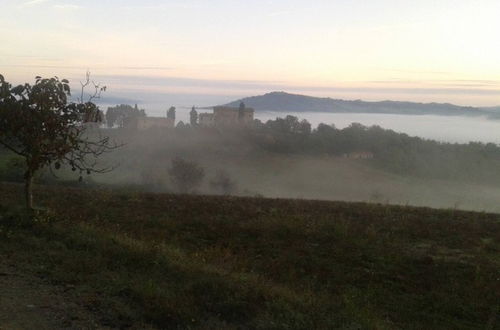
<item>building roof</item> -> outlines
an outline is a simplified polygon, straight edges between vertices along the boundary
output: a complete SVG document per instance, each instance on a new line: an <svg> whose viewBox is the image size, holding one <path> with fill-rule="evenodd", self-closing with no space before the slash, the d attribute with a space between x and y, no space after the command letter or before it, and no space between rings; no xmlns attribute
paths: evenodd
<svg viewBox="0 0 500 330"><path fill-rule="evenodd" d="M236 111L240 111L240 108L236 107L222 106L217 106L213 107L214 112L215 111L219 110ZM242 109L245 112L252 112L256 111L252 108L246 107Z"/></svg>

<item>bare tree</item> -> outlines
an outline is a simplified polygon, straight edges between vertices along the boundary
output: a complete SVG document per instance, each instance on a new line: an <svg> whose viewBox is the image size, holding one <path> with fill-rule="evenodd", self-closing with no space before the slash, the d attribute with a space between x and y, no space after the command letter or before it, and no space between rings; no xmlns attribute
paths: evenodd
<svg viewBox="0 0 500 330"><path fill-rule="evenodd" d="M46 79L36 76L34 85L26 84L13 87L0 74L0 144L14 153L24 158L26 165L24 176L26 205L28 209L33 209L33 178L36 172L46 167L53 169L59 169L64 164L69 165L72 170L80 172L80 181L83 173L103 173L113 169L109 167L97 167L97 157L120 146L111 142L108 137L102 137L98 132L88 133L86 123L102 121L102 116L99 109L92 101L97 98L106 88L90 80L90 74L87 73L85 81L80 84L82 88L80 97L76 103L67 101L71 95L69 81L55 77ZM84 89L92 84L94 91L84 102Z"/></svg>

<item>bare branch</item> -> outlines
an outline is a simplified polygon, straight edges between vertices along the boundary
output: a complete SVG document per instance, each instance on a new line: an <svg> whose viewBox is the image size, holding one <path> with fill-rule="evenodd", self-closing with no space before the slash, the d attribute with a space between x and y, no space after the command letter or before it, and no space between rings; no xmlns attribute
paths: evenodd
<svg viewBox="0 0 500 330"><path fill-rule="evenodd" d="M90 84L90 72L88 69L86 73L86 78L84 82L81 82L80 80L81 88L81 95L79 99L77 97L78 102L80 103L84 103L83 100L85 88Z"/></svg>

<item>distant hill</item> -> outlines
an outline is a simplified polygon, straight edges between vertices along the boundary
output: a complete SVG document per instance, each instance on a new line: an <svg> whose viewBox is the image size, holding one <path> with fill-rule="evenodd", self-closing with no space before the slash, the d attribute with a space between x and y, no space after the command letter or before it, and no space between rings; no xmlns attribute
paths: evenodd
<svg viewBox="0 0 500 330"><path fill-rule="evenodd" d="M272 92L264 95L249 97L229 103L227 106L233 106L237 107L242 100L249 107L251 107L258 111L297 112L319 112L342 113L370 113L393 114L416 115L470 116L485 116L492 118L500 119L499 107L486 108L482 108L459 106L447 103L423 103L392 101L369 102L360 100L346 100L327 98L323 98L300 95L283 92Z"/></svg>

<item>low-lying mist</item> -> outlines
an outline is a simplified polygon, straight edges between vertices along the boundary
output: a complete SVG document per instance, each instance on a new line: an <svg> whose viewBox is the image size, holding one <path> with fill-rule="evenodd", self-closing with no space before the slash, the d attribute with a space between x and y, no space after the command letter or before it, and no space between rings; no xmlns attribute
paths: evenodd
<svg viewBox="0 0 500 330"><path fill-rule="evenodd" d="M83 182L78 183L78 174L66 168L56 172L56 180L47 170L38 178L38 182L154 192L208 194L353 201L422 206L494 212L500 212L500 147L494 144L471 143L467 144L448 144L425 140L376 127L366 127L356 123L340 130L328 125L320 125L314 130L309 123L290 117L264 123L256 122L252 128L212 128L184 125L173 128L153 128L146 130L135 130L122 128L98 129L92 134L106 135L124 146L100 158L100 165L117 167L108 173L88 176L83 174ZM23 182L22 161L5 157L5 151L0 152L0 180Z"/></svg>
<svg viewBox="0 0 500 330"><path fill-rule="evenodd" d="M107 130L114 139L125 142L125 146L105 158L106 164L119 164L117 168L108 174L90 177L94 182L112 185L140 187L145 190L155 192L178 192L169 172L173 159L182 159L196 164L203 169L204 176L200 184L192 191L202 194L220 194L224 192L214 186L213 182L221 172L232 182L231 190L226 193L233 195L355 201L463 209L483 211L500 212L500 186L494 181L460 179L459 175L451 178L428 177L387 170L377 164L374 159L361 159L346 157L346 155L281 152L267 150L255 142L249 134L235 130L222 131L215 129L185 127L181 129L152 129L145 131L134 131L122 129ZM450 164L440 164L445 168Z"/></svg>
<svg viewBox="0 0 500 330"><path fill-rule="evenodd" d="M354 122L369 126L376 125L399 132L405 133L413 136L445 142L456 143L466 143L473 141L488 143L500 143L500 120L496 119L490 119L486 117L445 116L429 115L409 115L387 114L351 113L292 113L290 114L306 119L315 127L321 123L335 123L335 127L342 128L347 127ZM265 112L256 114L258 118L263 122L283 115L275 112Z"/></svg>

